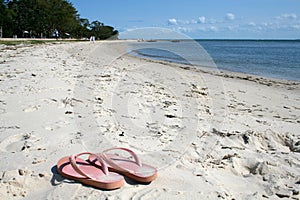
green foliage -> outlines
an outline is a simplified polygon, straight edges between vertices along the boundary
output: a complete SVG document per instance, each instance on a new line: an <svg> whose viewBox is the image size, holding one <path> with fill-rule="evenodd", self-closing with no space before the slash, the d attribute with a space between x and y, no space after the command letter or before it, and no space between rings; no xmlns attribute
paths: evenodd
<svg viewBox="0 0 300 200"><path fill-rule="evenodd" d="M50 41L44 40L23 40L25 41L19 40L0 40L0 44L5 44L3 45L11 46L23 44L29 45L30 44L43 44L48 42L53 43L53 40L48 40Z"/></svg>
<svg viewBox="0 0 300 200"><path fill-rule="evenodd" d="M11 39L13 40L0 40L0 45L5 45L9 46L22 45L20 44L27 45L43 44L46 43L55 43L58 41L52 40L46 40L48 39L42 40L30 40L32 39L24 40L15 40ZM82 40L77 40L71 39L73 40L63 40L63 42L77 42ZM60 40L59 42L61 42Z"/></svg>
<svg viewBox="0 0 300 200"><path fill-rule="evenodd" d="M80 38L85 37L87 38L93 35L98 39L106 39L112 37L117 37L118 33L113 27L106 26L102 23L98 21L95 21L90 24L88 19L82 19L77 11L69 1L65 0L1 0L0 9L0 25L3 29L3 37L12 37L13 35L17 35L17 37L52 37L55 29L58 29L60 37L67 37Z"/></svg>
<svg viewBox="0 0 300 200"><path fill-rule="evenodd" d="M118 31L114 30L114 28L110 26L106 26L102 23L96 20L97 21L93 21L90 26L91 30L91 34L97 38L95 39L102 39L100 40L111 39L117 37L118 33Z"/></svg>

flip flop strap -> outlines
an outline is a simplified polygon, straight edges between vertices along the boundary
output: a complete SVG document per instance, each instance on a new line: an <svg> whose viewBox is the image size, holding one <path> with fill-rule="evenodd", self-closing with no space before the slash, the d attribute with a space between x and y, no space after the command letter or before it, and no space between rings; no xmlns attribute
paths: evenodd
<svg viewBox="0 0 300 200"><path fill-rule="evenodd" d="M136 153L131 150L126 148L120 147L114 147L116 148L111 148L104 151L103 152L102 154L106 154L104 153L114 150L121 150L126 151L133 157L136 164L140 166L142 166L142 164L139 158Z"/></svg>
<svg viewBox="0 0 300 200"><path fill-rule="evenodd" d="M114 148L111 148L104 151L102 152L104 153L98 154L98 155L102 157L107 164L108 164L115 169L121 171L130 172L130 171L126 169L121 167L115 162L107 155L107 152L114 150L122 150L128 152L133 157L134 161L138 166L142 166L142 164L140 160L136 154L131 150L126 148L118 147Z"/></svg>
<svg viewBox="0 0 300 200"><path fill-rule="evenodd" d="M81 175L87 178L93 179L95 179L91 177L82 171L79 167L76 162L76 158L80 156L85 154L92 155L96 156L96 157L99 161L101 164L101 170L105 173L103 174L108 175L109 173L107 165L99 156L88 152L84 152L76 155L71 155L69 158L70 163L74 170Z"/></svg>

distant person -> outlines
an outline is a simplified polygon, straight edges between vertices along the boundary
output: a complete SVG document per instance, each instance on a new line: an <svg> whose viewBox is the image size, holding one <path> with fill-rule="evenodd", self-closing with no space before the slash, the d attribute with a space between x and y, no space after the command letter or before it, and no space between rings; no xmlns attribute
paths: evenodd
<svg viewBox="0 0 300 200"><path fill-rule="evenodd" d="M90 39L90 43L95 43L95 36L91 36Z"/></svg>
<svg viewBox="0 0 300 200"><path fill-rule="evenodd" d="M59 34L58 30L56 29L55 28L54 34L53 34L56 39L57 40L58 40Z"/></svg>

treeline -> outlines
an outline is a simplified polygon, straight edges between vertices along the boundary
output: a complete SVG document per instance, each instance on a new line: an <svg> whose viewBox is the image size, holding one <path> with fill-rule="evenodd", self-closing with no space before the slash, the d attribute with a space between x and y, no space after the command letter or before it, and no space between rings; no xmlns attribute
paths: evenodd
<svg viewBox="0 0 300 200"><path fill-rule="evenodd" d="M55 33L57 29L60 38L89 38L90 36L94 36L99 39L117 38L119 32L112 27L104 25L104 24L97 20L90 23L88 19L81 18L74 6L68 0L1 0L0 11L0 29L2 26L2 37L11 37L15 36L20 37L27 37L44 38L55 37Z"/></svg>

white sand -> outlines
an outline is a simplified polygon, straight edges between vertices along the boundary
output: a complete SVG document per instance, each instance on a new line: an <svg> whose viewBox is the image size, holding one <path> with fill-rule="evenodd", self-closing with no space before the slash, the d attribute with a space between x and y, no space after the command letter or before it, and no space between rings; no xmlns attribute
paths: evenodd
<svg viewBox="0 0 300 200"><path fill-rule="evenodd" d="M44 45L10 47L0 45L0 199L237 199L278 199L284 197L299 200L300 169L300 84L232 73L224 73L210 72L178 65L144 60L124 55L125 49L122 42L113 42L48 44ZM102 191L65 179L57 174L55 165L61 157L86 151L99 152L113 146L128 147L137 152L144 162L159 168L159 177L149 185L136 184L128 179L124 187L113 191Z"/></svg>

